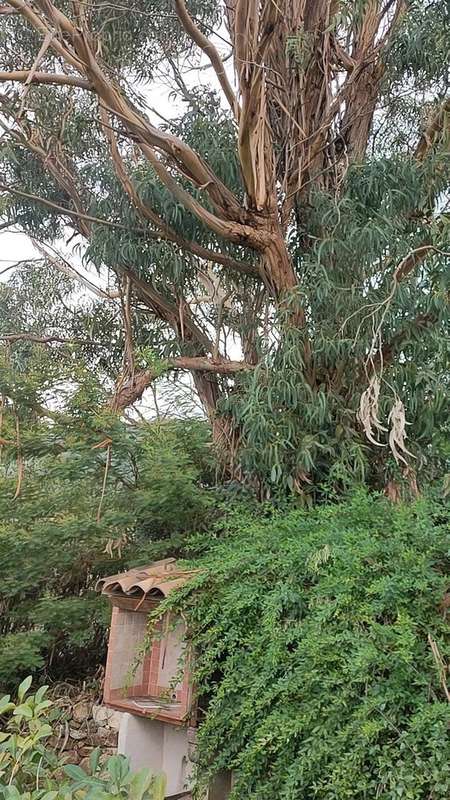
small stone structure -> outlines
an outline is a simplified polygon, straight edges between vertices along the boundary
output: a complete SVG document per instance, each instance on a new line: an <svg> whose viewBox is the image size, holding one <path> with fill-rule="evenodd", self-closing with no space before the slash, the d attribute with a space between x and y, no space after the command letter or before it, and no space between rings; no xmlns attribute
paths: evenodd
<svg viewBox="0 0 450 800"><path fill-rule="evenodd" d="M184 618L171 612L165 612L152 630L151 641L147 641L148 617L171 591L182 586L194 576L195 572L183 570L174 559L166 559L147 566L99 580L98 586L111 602L112 614L104 688L104 702L109 708L122 711L117 751L128 756L133 770L146 767L157 773L164 772L167 779L166 798L188 797L191 788L195 754L197 711L193 690L191 654L186 641L186 630ZM208 800L226 800L231 787L231 774L225 771L209 789Z"/></svg>

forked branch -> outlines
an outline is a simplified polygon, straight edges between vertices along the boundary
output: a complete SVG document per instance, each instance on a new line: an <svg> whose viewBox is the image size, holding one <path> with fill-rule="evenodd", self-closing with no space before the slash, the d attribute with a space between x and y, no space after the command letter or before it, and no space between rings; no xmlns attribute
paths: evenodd
<svg viewBox="0 0 450 800"><path fill-rule="evenodd" d="M236 119L239 120L239 105L235 94L226 74L224 64L217 50L212 42L202 32L191 17L183 0L174 0L177 13L181 23L187 33L192 39L208 57L214 69L221 87Z"/></svg>
<svg viewBox="0 0 450 800"><path fill-rule="evenodd" d="M144 392L158 376L170 371L182 370L194 373L211 373L216 375L231 376L255 367L243 361L232 361L220 358L215 359L204 357L181 357L171 358L163 362L160 370L144 370L135 374L131 380L119 386L111 403L113 411L121 411L141 399Z"/></svg>
<svg viewBox="0 0 450 800"><path fill-rule="evenodd" d="M61 33L59 37L52 36L51 48L86 79L108 110L118 116L130 137L140 145L145 145L145 154L151 153L156 158L155 150L159 150L169 156L176 169L196 187L205 190L217 214L221 215L223 223L227 221L240 222L245 219L245 210L231 191L214 173L198 154L177 136L157 128L135 110L116 84L105 73L101 67L92 46L91 36L88 31L78 28L49 0L38 3L45 18L38 15L26 0L10 0L10 5L29 21L33 28L45 36L55 28ZM195 213L205 212L203 221L208 225L215 215L208 212L197 202ZM165 173L172 177L160 161L160 177Z"/></svg>
<svg viewBox="0 0 450 800"><path fill-rule="evenodd" d="M197 256L203 260L212 261L235 270L241 273L258 277L258 270L253 264L243 261L238 261L223 253L217 253L192 241L187 240L179 234L170 226L151 208L143 202L127 172L119 150L114 132L109 124L107 112L101 107L100 114L105 135L109 144L114 169L122 187L142 216L156 226L161 239L175 243L183 250ZM195 199L190 196L186 199L184 189L174 187L171 179L168 186L178 194L180 200L184 199L187 206L194 210ZM152 159L155 169L164 169L154 155L147 152L148 157ZM167 183L167 178L164 173L163 180Z"/></svg>

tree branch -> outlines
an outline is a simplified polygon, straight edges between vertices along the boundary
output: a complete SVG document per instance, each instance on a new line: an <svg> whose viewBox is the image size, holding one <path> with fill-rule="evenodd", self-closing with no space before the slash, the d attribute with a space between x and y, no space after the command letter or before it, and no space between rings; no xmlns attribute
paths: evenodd
<svg viewBox="0 0 450 800"><path fill-rule="evenodd" d="M39 0L39 4L47 19L69 37L76 54L75 59L70 50L54 36L50 46L76 68L78 72L85 76L107 109L118 116L124 124L128 133L138 142L161 150L171 157L177 167L195 186L205 190L217 212L223 214L225 220L241 221L245 215L245 211L233 193L213 172L200 156L175 135L159 130L135 110L116 84L103 72L91 47L91 38L88 32L76 26L49 0ZM10 4L26 18L34 28L45 35L51 30L24 0L10 0Z"/></svg>
<svg viewBox="0 0 450 800"><path fill-rule="evenodd" d="M91 46L89 33L76 27L48 0L39 4L52 25L59 25L62 33L70 37L70 41L77 55L76 69L87 77L106 109L120 118L129 136L138 143L144 155L151 164L159 178L172 194L178 200L216 234L229 241L263 251L270 245L273 237L261 226L246 224L245 220L250 221L249 215L234 195L211 170L198 154L177 137L156 128L134 109L118 87L102 70ZM205 190L217 214L210 211L178 184L156 154L156 150L160 150L170 157L177 169L197 187ZM25 16L35 29L47 34L50 30L24 0L11 0L11 4ZM65 49L63 56L71 53ZM50 44L53 48L55 36Z"/></svg>
<svg viewBox="0 0 450 800"><path fill-rule="evenodd" d="M14 9L16 13L27 19L34 29L41 33L44 37L52 30L25 0L8 0L8 4ZM83 63L75 54L73 50L64 45L59 37L52 37L51 48L60 56L74 67L78 72L83 73ZM54 12L56 11L55 7L48 0L47 7ZM51 19L53 27L55 24L55 20Z"/></svg>
<svg viewBox="0 0 450 800"><path fill-rule="evenodd" d="M397 283L409 275L412 270L421 263L430 252L439 252L438 248L431 244L424 244L411 251L399 264L396 269L394 275L394 279Z"/></svg>
<svg viewBox="0 0 450 800"><path fill-rule="evenodd" d="M210 373L230 376L254 368L254 366L243 361L230 361L222 358L192 357L179 356L181 357L171 358L163 362L164 372L175 370L184 370L201 373ZM131 380L119 386L111 402L111 408L116 411L121 411L141 399L144 392L156 378L160 376L161 371L153 371L149 369L136 373Z"/></svg>
<svg viewBox="0 0 450 800"><path fill-rule="evenodd" d="M51 147L45 146L40 130L34 128L30 131L26 131L20 118L14 117L15 121L20 127L21 133L14 131L19 142L37 155L45 169L49 171L58 186L64 190L73 204L75 210L81 214L85 214L84 204L78 188L79 181L73 165L66 157L59 139L53 140ZM80 217L77 222L77 227L82 236L89 236L90 226L85 219Z"/></svg>
<svg viewBox="0 0 450 800"><path fill-rule="evenodd" d="M170 325L176 335L193 343L198 351L198 355L212 351L213 346L207 335L200 328L192 318L190 310L185 301L176 302L164 296L155 289L152 284L139 278L134 271L118 263L114 270L132 281L136 295L160 319ZM72 172L74 166L69 163L65 167L63 176L60 169L51 170L52 175L58 185L73 199L73 188L76 183L76 179ZM23 136L23 143L35 153L47 169L51 169L48 153L37 143L38 131L33 131L33 136ZM197 253L210 261L214 261L215 252L205 249ZM81 232L88 240L91 236L91 226L84 224ZM159 233L143 230L143 233L148 237L160 239ZM61 265L54 260L54 265L59 269ZM65 159L61 153L58 163ZM46 249L43 254L50 258ZM74 228L78 233L78 229L74 224ZM233 264L232 258L229 263Z"/></svg>
<svg viewBox="0 0 450 800"><path fill-rule="evenodd" d="M18 332L20 333L0 334L0 340L5 342L12 343L19 341L28 341L43 344L58 343L69 344L92 345L98 347L107 347L110 345L93 340L88 340L80 338L65 338L54 335L43 335L24 332Z"/></svg>
<svg viewBox="0 0 450 800"><path fill-rule="evenodd" d="M209 260L248 275L259 277L259 272L255 266L244 261L238 261L225 254L217 253L194 242L187 240L175 231L151 208L143 202L126 171L124 162L118 148L116 138L112 129L108 122L107 113L101 106L100 114L105 135L109 144L114 168L122 187L140 213L158 228L160 238L178 245L182 249L204 260Z"/></svg>
<svg viewBox="0 0 450 800"><path fill-rule="evenodd" d="M277 3L267 3L260 9L259 4L245 0L237 0L234 11L234 30L235 62L242 102L242 109L239 121L239 155L242 173L250 206L254 210L274 214L276 210L273 142L271 129L267 119L266 80L264 59L271 38L275 29L275 21L281 12Z"/></svg>
<svg viewBox="0 0 450 800"><path fill-rule="evenodd" d="M258 268L249 262L237 260L225 253L220 253L188 240L175 232L151 209L143 203L128 176L116 144L113 131L105 119L106 112L101 107L101 119L103 128L110 145L114 168L122 186L142 215L157 227L157 232L147 228L121 228L128 230L132 230L152 239L170 241L186 251L204 260L213 262L243 274L258 278L260 274ZM65 163L62 152L54 156L45 149L40 141L40 131L33 129L32 135L26 135L22 127L22 133L16 132L17 140L37 155L45 167L52 175L59 186L65 190L74 204L76 211L52 203L44 198L29 195L30 198L79 220L79 232L88 239L90 235L88 223L96 222L121 229L120 224L90 216L83 212L81 200L77 187L72 165ZM19 195L18 190L0 184L0 188ZM12 116L20 126L22 121Z"/></svg>
<svg viewBox="0 0 450 800"><path fill-rule="evenodd" d="M264 232L255 230L252 226L222 219L202 206L196 199L180 186L157 157L153 149L145 143L140 143L140 148L144 155L151 164L161 181L176 199L188 210L192 212L195 216L215 233L227 240L241 245L263 250L270 242L270 237L264 234Z"/></svg>
<svg viewBox="0 0 450 800"><path fill-rule="evenodd" d="M187 33L208 57L214 69L222 89L237 121L239 117L239 108L237 98L227 77L222 60L217 50L213 44L200 30L190 15L183 0L174 0L176 10L181 23Z"/></svg>
<svg viewBox="0 0 450 800"><path fill-rule="evenodd" d="M0 71L0 82L15 82L26 83L28 80L30 83L74 86L89 90L93 89L88 81L73 75L69 75L56 73L50 73L37 71L33 73L32 70L17 70L15 71Z"/></svg>

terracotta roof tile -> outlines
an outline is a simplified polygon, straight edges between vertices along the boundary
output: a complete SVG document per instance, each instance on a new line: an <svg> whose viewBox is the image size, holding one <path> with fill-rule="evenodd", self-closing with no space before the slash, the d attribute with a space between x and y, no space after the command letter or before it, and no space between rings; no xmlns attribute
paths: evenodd
<svg viewBox="0 0 450 800"><path fill-rule="evenodd" d="M184 585L197 572L193 570L187 570L180 568L174 558L170 558L155 562L145 567L138 567L119 574L99 579L96 586L97 590L108 596L119 595L143 599L149 596L154 596L158 597L165 596L171 591Z"/></svg>

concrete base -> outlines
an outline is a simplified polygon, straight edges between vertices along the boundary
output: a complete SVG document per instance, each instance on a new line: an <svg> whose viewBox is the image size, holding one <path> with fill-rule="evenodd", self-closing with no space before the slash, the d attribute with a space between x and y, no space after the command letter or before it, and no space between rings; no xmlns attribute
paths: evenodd
<svg viewBox="0 0 450 800"><path fill-rule="evenodd" d="M195 728L177 727L167 723L145 718L125 712L121 717L118 742L118 753L128 756L133 772L146 767L155 773L165 773L167 782L166 799L191 798L189 793L192 788L193 759L195 758ZM227 800L232 787L232 772L224 771L217 776L210 786L205 800Z"/></svg>
<svg viewBox="0 0 450 800"><path fill-rule="evenodd" d="M125 712L122 717L119 731L118 748L119 753L128 756L132 770L136 771L145 767L156 773L164 772L167 780L166 798L169 798L190 790L191 786L190 774L192 769L192 765L189 758L188 730L184 727L176 727L170 724L136 716Z"/></svg>

